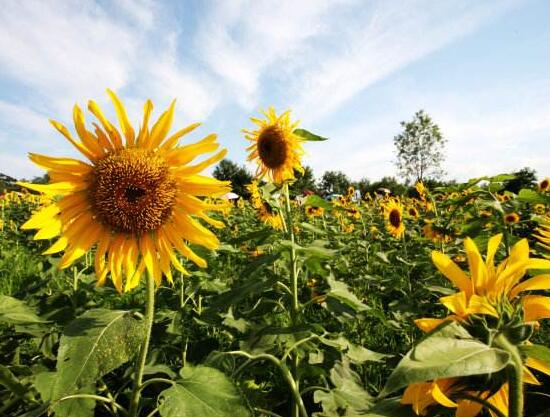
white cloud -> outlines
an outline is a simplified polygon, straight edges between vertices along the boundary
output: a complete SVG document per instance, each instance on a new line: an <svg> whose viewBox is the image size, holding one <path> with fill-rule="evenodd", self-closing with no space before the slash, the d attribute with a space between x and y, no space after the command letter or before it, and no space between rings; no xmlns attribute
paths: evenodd
<svg viewBox="0 0 550 417"><path fill-rule="evenodd" d="M315 120L335 110L348 100L369 86L416 60L420 59L460 37L470 33L501 12L510 8L513 2L437 2L420 0L407 2L381 2L370 8L355 10L357 14L352 21L352 26L342 33L339 32L340 25L347 22L333 22L334 35L340 37L339 47L336 51L326 50L324 56L316 57L317 62L298 79L293 89L297 95L295 107L305 119Z"/></svg>

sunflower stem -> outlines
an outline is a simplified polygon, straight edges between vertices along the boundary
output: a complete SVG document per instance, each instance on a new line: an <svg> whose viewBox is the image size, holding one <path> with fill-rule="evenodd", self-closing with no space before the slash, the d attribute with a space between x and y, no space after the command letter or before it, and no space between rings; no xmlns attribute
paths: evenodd
<svg viewBox="0 0 550 417"><path fill-rule="evenodd" d="M521 356L517 347L509 341L503 333L501 333L495 337L495 344L502 349L508 352L511 358L511 362L506 369L507 377L509 385L509 404L508 417L523 417L524 398L523 395L523 362Z"/></svg>
<svg viewBox="0 0 550 417"><path fill-rule="evenodd" d="M285 201L287 224L287 229L291 242L290 258L292 303L291 314L291 321L293 326L297 325L299 310L300 308L298 295L297 262L295 247L295 239L291 207L290 200L288 183L285 183L283 187L283 192L285 197ZM297 374L299 362L298 356L296 353L292 355L291 369L293 386L290 388L299 393L299 381L297 378ZM295 397L293 397L291 407L292 417L296 417L300 415L300 407Z"/></svg>
<svg viewBox="0 0 550 417"><path fill-rule="evenodd" d="M138 359L135 365L135 372L134 383L130 402L129 417L137 417L141 393L141 389L144 370L151 335L152 325L153 325L154 311L155 282L151 274L147 273L146 285L146 296L145 319L146 333L140 349Z"/></svg>

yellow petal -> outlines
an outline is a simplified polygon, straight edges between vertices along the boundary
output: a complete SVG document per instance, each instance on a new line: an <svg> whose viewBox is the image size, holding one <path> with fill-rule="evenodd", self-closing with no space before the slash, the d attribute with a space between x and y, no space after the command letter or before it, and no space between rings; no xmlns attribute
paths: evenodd
<svg viewBox="0 0 550 417"><path fill-rule="evenodd" d="M79 160L74 159L70 158L57 158L33 153L29 153L29 158L37 165L43 168L50 170L67 172L76 173L83 175L91 172L93 168L89 165Z"/></svg>
<svg viewBox="0 0 550 417"><path fill-rule="evenodd" d="M196 165L183 167L176 170L177 175L192 175L197 174L201 172L205 169L214 164L218 162L222 159L227 155L227 149L224 149L215 155L211 157L206 159L200 163Z"/></svg>
<svg viewBox="0 0 550 417"><path fill-rule="evenodd" d="M62 124L54 120L50 120L50 122L54 127L57 130L78 150L91 161L95 160L96 158L95 154L85 146L81 143L73 139L72 136L66 127Z"/></svg>
<svg viewBox="0 0 550 417"><path fill-rule="evenodd" d="M170 150L175 147L178 143L180 138L187 134L191 132L201 125L201 123L194 123L180 130L174 134L164 142L161 146L162 149L166 150Z"/></svg>
<svg viewBox="0 0 550 417"><path fill-rule="evenodd" d="M473 294L469 301L468 308L468 314L475 314L490 315L498 318L499 317L498 313L493 305L489 302L487 298L483 296L480 296Z"/></svg>
<svg viewBox="0 0 550 417"><path fill-rule="evenodd" d="M106 131L112 145L116 149L122 149L123 147L122 141L119 133L116 128L112 125L104 115L100 107L92 99L88 103L88 108L92 114L94 114L105 130Z"/></svg>
<svg viewBox="0 0 550 417"><path fill-rule="evenodd" d="M527 367L523 367L523 377L524 383L530 384L533 385L541 385L541 384L535 376L531 373Z"/></svg>
<svg viewBox="0 0 550 417"><path fill-rule="evenodd" d="M146 232L140 237L140 250L144 260L145 264L147 270L150 275L157 283L161 281L162 277L159 267L156 250L150 237Z"/></svg>
<svg viewBox="0 0 550 417"><path fill-rule="evenodd" d="M40 228L44 226L51 221L59 213L60 209L58 205L54 203L41 209L41 210L32 215L30 219L21 226L21 229L25 230L32 229L36 229Z"/></svg>
<svg viewBox="0 0 550 417"><path fill-rule="evenodd" d="M45 225L34 235L33 239L35 240L50 239L57 236L61 233L62 227L62 223L59 217L55 217L49 222Z"/></svg>
<svg viewBox="0 0 550 417"><path fill-rule="evenodd" d="M440 272L446 277L461 291L465 292L469 296L472 292L472 283L466 274L446 255L437 251L432 251L432 261Z"/></svg>
<svg viewBox="0 0 550 417"><path fill-rule="evenodd" d="M509 298L511 299L518 295L521 292L531 290L541 290L550 289L550 274L542 274L544 275L539 275L532 278L526 280L515 286L509 294Z"/></svg>
<svg viewBox="0 0 550 417"><path fill-rule="evenodd" d="M74 261L82 256L89 251L92 245L96 243L102 231L101 227L95 225L86 226L86 233L79 234L75 241L69 241L69 247L65 252L58 266L60 269L64 269L71 265Z"/></svg>
<svg viewBox="0 0 550 417"><path fill-rule="evenodd" d="M422 330L422 331L427 333L433 330L438 326L444 322L448 321L448 317L443 319L431 318L425 318L417 319L414 321L417 327Z"/></svg>
<svg viewBox="0 0 550 417"><path fill-rule="evenodd" d="M99 158L104 155L103 150L98 141L90 134L85 127L85 120L84 115L82 111L78 105L75 105L73 109L73 119L75 126L75 128L83 144L90 152L94 156L94 160Z"/></svg>
<svg viewBox="0 0 550 417"><path fill-rule="evenodd" d="M138 144L143 145L148 141L149 137L149 130L148 125L151 113L152 113L153 107L151 100L147 100L144 105L144 112L142 124L138 135L137 142Z"/></svg>
<svg viewBox="0 0 550 417"><path fill-rule="evenodd" d="M97 279L97 283L96 286L102 286L105 282L108 271L108 268L106 267L105 256L109 248L111 240L111 234L107 231L103 231L101 235L98 240L99 240L98 246L96 252L94 262L95 271Z"/></svg>
<svg viewBox="0 0 550 417"><path fill-rule="evenodd" d="M528 366L532 368L549 376L550 376L550 364L534 358L528 357L525 363Z"/></svg>
<svg viewBox="0 0 550 417"><path fill-rule="evenodd" d="M61 251L65 250L68 245L68 240L66 237L62 236L51 246L41 254L45 255L49 255L61 252Z"/></svg>
<svg viewBox="0 0 550 417"><path fill-rule="evenodd" d="M529 295L522 298L522 302L524 311L524 319L526 322L537 321L543 319L550 318L550 297L545 296L533 295Z"/></svg>
<svg viewBox="0 0 550 417"><path fill-rule="evenodd" d="M477 247L473 240L468 237L464 241L464 245L466 252L468 260L470 273L472 282L474 289L477 294L483 294L486 289L486 285L487 271L484 263Z"/></svg>
<svg viewBox="0 0 550 417"><path fill-rule="evenodd" d="M474 417L478 415L481 411L483 406L476 402L468 400L457 400L457 409L455 413L455 417Z"/></svg>
<svg viewBox="0 0 550 417"><path fill-rule="evenodd" d="M167 163L173 166L180 166L185 165L190 162L198 156L203 154L212 152L218 149L220 145L216 142L217 138L217 134L210 134L198 142L180 147L177 148L167 153L166 157Z"/></svg>
<svg viewBox="0 0 550 417"><path fill-rule="evenodd" d="M467 307L468 307L467 297L465 292L461 291L452 295L443 297L440 298L440 302L444 305L451 311L456 314L460 317L465 317L468 313Z"/></svg>
<svg viewBox="0 0 550 417"><path fill-rule="evenodd" d="M133 145L135 138L135 133L133 128L130 123L125 109L122 103L113 91L107 88L107 92L113 102L119 123L122 131L126 139L127 145Z"/></svg>
<svg viewBox="0 0 550 417"><path fill-rule="evenodd" d="M170 129L172 124L175 105L175 100L173 100L168 110L163 113L153 127L152 127L150 135L147 146L150 149L154 149L158 147L165 138L168 133Z"/></svg>
<svg viewBox="0 0 550 417"><path fill-rule="evenodd" d="M62 182L47 184L37 184L22 182L17 182L17 184L21 186L44 194L52 196L59 195L64 195L72 193L86 188L86 184L83 182Z"/></svg>
<svg viewBox="0 0 550 417"><path fill-rule="evenodd" d="M457 404L446 396L439 385L440 383L439 381L435 381L433 384L432 389L432 393L431 391L432 396L437 403L449 408L456 408Z"/></svg>

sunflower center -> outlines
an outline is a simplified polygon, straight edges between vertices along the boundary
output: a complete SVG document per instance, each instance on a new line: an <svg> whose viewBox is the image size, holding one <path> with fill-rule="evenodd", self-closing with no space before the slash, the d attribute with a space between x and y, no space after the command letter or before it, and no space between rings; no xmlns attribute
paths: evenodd
<svg viewBox="0 0 550 417"><path fill-rule="evenodd" d="M281 131L275 126L270 126L263 130L258 139L258 150L259 156L265 166L271 169L276 169L283 166L287 158L287 144Z"/></svg>
<svg viewBox="0 0 550 417"><path fill-rule="evenodd" d="M162 157L144 149L126 149L107 156L97 163L92 174L92 182L88 196L93 210L103 225L117 232L139 235L145 232L157 229L171 216L176 194L176 183L169 171Z"/></svg>
<svg viewBox="0 0 550 417"><path fill-rule="evenodd" d="M400 226L401 222L401 216L399 210L395 209L393 209L389 214L389 221L392 226L396 228L397 228Z"/></svg>

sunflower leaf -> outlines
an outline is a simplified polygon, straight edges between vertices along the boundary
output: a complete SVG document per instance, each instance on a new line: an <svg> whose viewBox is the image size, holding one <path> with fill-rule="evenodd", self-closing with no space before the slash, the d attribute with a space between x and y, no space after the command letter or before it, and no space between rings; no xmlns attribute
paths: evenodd
<svg viewBox="0 0 550 417"><path fill-rule="evenodd" d="M244 405L241 397L232 382L219 370L205 366L188 366L180 370L181 379L173 386L161 392L160 397L161 404L158 409L161 417L202 417L206 416L227 417L247 417L251 415Z"/></svg>
<svg viewBox="0 0 550 417"><path fill-rule="evenodd" d="M380 394L382 398L397 390L413 383L445 378L485 374L497 372L504 368L511 361L508 353L502 350L490 347L474 339L463 339L448 336L448 330L442 327L426 337L401 360L388 379L386 385Z"/></svg>
<svg viewBox="0 0 550 417"><path fill-rule="evenodd" d="M0 295L0 322L15 325L48 323L48 321L40 317L36 314L35 310L22 301L5 295Z"/></svg>
<svg viewBox="0 0 550 417"><path fill-rule="evenodd" d="M546 204L550 204L550 197L544 195L533 190L527 189L521 189L518 195L518 199L521 201L534 204L539 203Z"/></svg>
<svg viewBox="0 0 550 417"><path fill-rule="evenodd" d="M292 133L300 137L307 141L324 141L328 140L328 138L322 137L312 133L304 129L295 129Z"/></svg>
<svg viewBox="0 0 550 417"><path fill-rule="evenodd" d="M86 312L66 326L61 338L57 360L57 371L51 394L54 405L53 409L57 417L69 416L73 417L93 415L94 401L80 399L68 400L61 402L55 402L66 396L74 394L93 393L95 383L100 377L117 368L132 359L138 350L145 333L145 328L143 322L133 318L129 312L125 311L101 309L95 309Z"/></svg>

